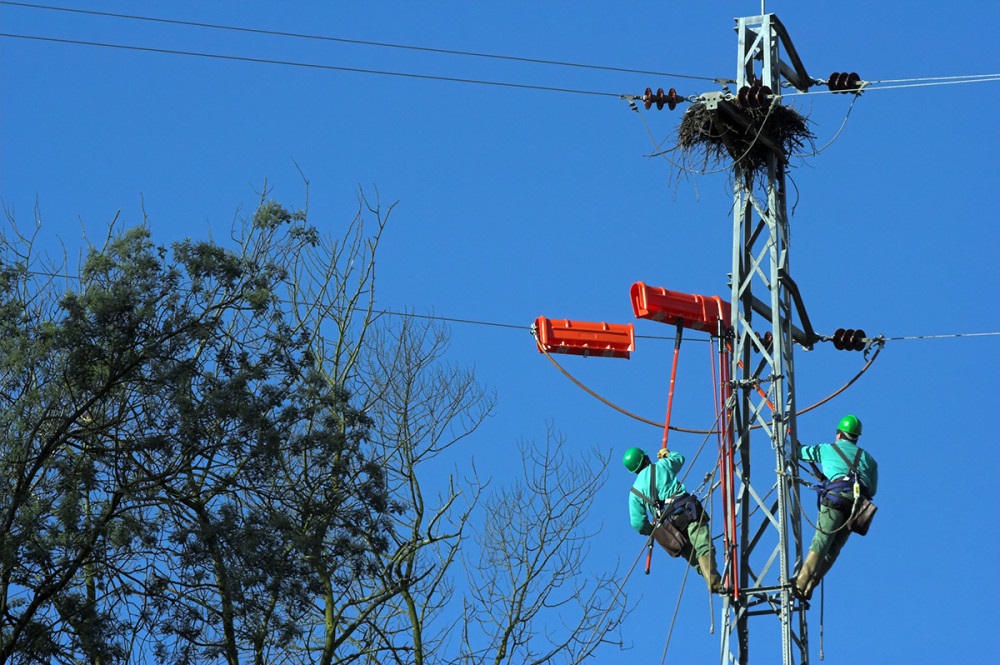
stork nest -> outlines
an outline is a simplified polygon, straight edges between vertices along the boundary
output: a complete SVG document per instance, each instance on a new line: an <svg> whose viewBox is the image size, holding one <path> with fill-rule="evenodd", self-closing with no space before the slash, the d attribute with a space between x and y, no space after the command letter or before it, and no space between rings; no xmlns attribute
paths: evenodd
<svg viewBox="0 0 1000 665"><path fill-rule="evenodd" d="M704 103L692 103L684 114L677 132L677 147L683 167L698 165L701 170L738 161L743 170L752 178L766 169L767 157L774 152L768 144L780 146L783 152L777 156L782 163L787 163L789 156L799 153L807 143L811 145L814 137L808 126L808 120L793 108L778 104L762 108L737 108L748 121L746 127L722 111L709 111Z"/></svg>

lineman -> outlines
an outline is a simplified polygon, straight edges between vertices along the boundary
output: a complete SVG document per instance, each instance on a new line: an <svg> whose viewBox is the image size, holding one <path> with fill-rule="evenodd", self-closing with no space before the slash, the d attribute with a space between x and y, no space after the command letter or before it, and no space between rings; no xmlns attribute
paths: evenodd
<svg viewBox="0 0 1000 665"><path fill-rule="evenodd" d="M652 535L671 556L683 556L707 581L710 591L719 593L723 591L722 581L716 567L714 548L710 534L707 516L699 500L687 492L683 484L675 477L685 460L680 453L662 449L657 453L658 461L654 466L642 448L633 447L626 451L623 461L626 468L637 475L629 496L629 513L632 527L642 535ZM655 516L660 516L655 532L647 514L647 509Z"/></svg>
<svg viewBox="0 0 1000 665"><path fill-rule="evenodd" d="M803 599L809 600L814 589L833 564L850 535L851 526L846 523L857 510L853 489L856 480L859 485L860 495L870 500L877 492L878 472L877 463L871 455L856 444L863 427L857 416L847 415L840 420L833 443L799 447L800 460L821 464L826 481L815 488L819 491L819 508L816 531L807 556L795 580L796 590Z"/></svg>

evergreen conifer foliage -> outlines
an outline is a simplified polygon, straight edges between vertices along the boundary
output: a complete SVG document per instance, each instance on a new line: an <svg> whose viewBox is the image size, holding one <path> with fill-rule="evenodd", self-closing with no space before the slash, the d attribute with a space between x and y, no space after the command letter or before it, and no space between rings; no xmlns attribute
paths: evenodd
<svg viewBox="0 0 1000 665"><path fill-rule="evenodd" d="M332 385L320 374L309 341L281 298L291 285L290 260L311 250L318 238L301 215L265 201L251 222L238 229L236 250L210 242L183 241L168 249L154 244L148 227L112 231L103 247L91 247L76 280L45 277L29 241L13 232L4 237L0 264L0 586L0 662L122 662L154 655L164 662L272 660L276 650L300 637L317 594L334 593L371 572L391 533L390 515L400 508L390 501L381 469L368 455L369 419L353 407L346 387Z"/></svg>

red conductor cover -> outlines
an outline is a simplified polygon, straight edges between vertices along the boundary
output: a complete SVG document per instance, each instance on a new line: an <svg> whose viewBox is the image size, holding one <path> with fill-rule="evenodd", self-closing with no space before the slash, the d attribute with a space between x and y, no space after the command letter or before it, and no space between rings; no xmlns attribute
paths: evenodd
<svg viewBox="0 0 1000 665"><path fill-rule="evenodd" d="M534 323L538 334L538 342L545 351L551 353L561 353L588 356L624 358L628 359L634 348L634 329L632 324L615 324L548 319L544 317L538 317Z"/></svg>
<svg viewBox="0 0 1000 665"><path fill-rule="evenodd" d="M731 308L730 304L717 296L702 296L671 291L663 288L647 286L644 282L637 282L629 289L634 313L637 318L649 319L675 325L682 320L684 327L696 330L705 330L714 335L717 330L717 322L720 318L725 325L729 325Z"/></svg>

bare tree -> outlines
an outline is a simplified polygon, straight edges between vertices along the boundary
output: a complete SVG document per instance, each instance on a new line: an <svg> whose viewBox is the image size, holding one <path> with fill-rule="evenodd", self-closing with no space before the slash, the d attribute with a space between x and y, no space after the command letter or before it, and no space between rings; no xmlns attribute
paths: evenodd
<svg viewBox="0 0 1000 665"><path fill-rule="evenodd" d="M370 406L375 426L372 440L385 466L390 492L406 505L405 511L394 517L395 527L381 584L397 583L401 591L377 611L378 639L371 641L379 662L421 663L439 661L454 620L449 618L444 606L454 599L453 571L460 562L459 555L472 513L477 507L482 488L471 469L458 474L447 469L444 454L476 431L493 408L493 398L477 383L473 372L443 363L449 337L443 327L420 322L412 317L402 317L379 329L371 339L372 352L366 356L378 362L368 367L373 399ZM444 488L428 492L426 486ZM456 458L468 459L467 453Z"/></svg>
<svg viewBox="0 0 1000 665"><path fill-rule="evenodd" d="M605 461L595 453L586 463L575 458L555 464L564 443L549 430L544 448L525 444L526 459L538 462L526 467L523 480L497 491L485 507L481 501L484 489L468 457L455 446L474 433L492 410L494 398L477 383L474 373L445 363L449 339L446 328L409 312L383 313L375 308L375 254L390 212L361 196L358 215L341 242L325 241L319 254L336 260L300 264L300 282L315 286L292 297L295 303L311 303L299 322L309 332L323 375L334 385L346 386L372 424L371 443L385 475L390 495L403 509L393 513L390 543L375 574L352 583L338 601L318 604L315 613L324 617L324 635L338 634L336 654L321 662L426 663L461 659L480 662L490 649L495 662L516 662L528 656L538 663L586 658L617 629L626 610L615 595L614 573L588 578L582 574L591 534L585 528L593 495L606 481ZM557 618L568 627L538 638L537 625ZM454 637L473 628L479 632L476 651ZM470 581L465 611L454 605L461 592L455 579ZM474 518L487 526L475 538L469 538ZM374 218L374 228L368 236L363 232L365 212ZM506 584L492 574L503 569ZM482 536L502 531L501 540Z"/></svg>
<svg viewBox="0 0 1000 665"><path fill-rule="evenodd" d="M443 326L401 312L401 317L375 310L376 251L393 206L383 211L378 200L370 201L362 193L356 217L339 239L320 239L319 251L292 264L296 276L289 295L302 330L309 335L320 370L331 385L351 391L359 408L372 422L370 437L373 458L379 460L391 498L401 508L392 515L393 527L387 534L389 544L372 576L357 579L338 596L328 595L316 604L316 641L333 648L323 650L322 662L384 662L421 663L439 658L440 641L449 628L441 610L452 597L450 574L462 543L465 526L480 494L478 483L442 471L444 453L474 433L493 408L494 398L479 385L472 371L449 366L444 359L450 337ZM323 578L330 572L317 568L315 573ZM365 229L366 215L371 218L369 233ZM426 484L443 489L427 492Z"/></svg>
<svg viewBox="0 0 1000 665"><path fill-rule="evenodd" d="M519 447L523 462L523 478L493 491L486 503L477 531L478 558L466 555L467 593L461 661L473 663L520 663L582 662L603 642L621 643L608 637L619 629L627 609L617 593L616 570L589 576L583 572L590 541L600 530L588 525L588 515L595 496L607 479L607 457L593 450L588 458L564 452L565 439L549 427L544 445L523 442Z"/></svg>

